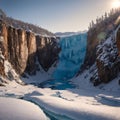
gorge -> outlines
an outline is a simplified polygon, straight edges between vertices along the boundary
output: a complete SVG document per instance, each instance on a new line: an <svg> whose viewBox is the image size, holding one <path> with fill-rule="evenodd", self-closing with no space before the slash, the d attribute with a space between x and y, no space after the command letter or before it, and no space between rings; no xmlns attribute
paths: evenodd
<svg viewBox="0 0 120 120"><path fill-rule="evenodd" d="M120 111L120 98L119 94L120 88L120 79L119 81L120 73L120 18L119 16L120 12L120 8L112 13L107 17L90 27L88 31L84 32L77 32L79 33L72 32L70 36L69 33L62 34L62 36L58 36L40 27L11 18L5 15L5 13L1 12L0 17L0 98L1 102L0 104L3 108L7 105L8 113L10 113L9 106L14 106L14 103L22 103L21 100L28 102L28 101L37 106L36 109L41 111L42 116L41 120L80 120L80 119L84 120L88 119L90 120L94 119L101 120L119 120L120 116L117 111ZM0 119L3 119L1 113L5 111L0 110ZM29 106L31 110L36 107L31 105ZM5 102L3 100L7 101L9 104L1 104ZM17 106L13 108L17 111ZM37 118L34 120L38 120L41 118ZM33 112L34 114L39 112ZM17 119L9 118L14 120ZM39 105L39 110L37 108ZM11 104L9 100L12 102ZM32 116L35 117L36 115Z"/></svg>

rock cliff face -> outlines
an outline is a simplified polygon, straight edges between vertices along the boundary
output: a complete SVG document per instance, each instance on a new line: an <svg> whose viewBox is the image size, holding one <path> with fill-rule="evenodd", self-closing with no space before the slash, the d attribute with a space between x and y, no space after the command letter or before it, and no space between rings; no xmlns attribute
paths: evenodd
<svg viewBox="0 0 120 120"><path fill-rule="evenodd" d="M87 65L88 67L92 66L95 62L97 57L96 54L97 49L96 49L99 44L103 41L107 39L105 38L108 38L111 33L117 28L119 23L120 23L120 19L119 14L120 16L120 10L116 11L113 11L110 16L103 19L103 20L101 19L100 21L96 21L96 24L93 24L93 27L88 30L87 45L87 50L84 64L85 68Z"/></svg>
<svg viewBox="0 0 120 120"><path fill-rule="evenodd" d="M28 32L26 33L27 41L28 55L27 63L27 67L26 70L27 70L29 74L35 74L36 70L36 49L37 51L36 46L36 37L34 33Z"/></svg>
<svg viewBox="0 0 120 120"><path fill-rule="evenodd" d="M107 38L107 34L108 36L112 31L114 28L114 27L113 25L109 31L108 29L109 25L103 26L105 25L100 25L98 26L97 26L91 30L88 31L87 44L87 51L85 59L85 63L83 63L87 66L90 66L94 64L97 57L96 54L96 50L98 49L96 49L98 45L99 45L101 41L103 41Z"/></svg>
<svg viewBox="0 0 120 120"><path fill-rule="evenodd" d="M104 42L100 44L97 48L97 52L96 67L96 71L91 78L91 80L95 86L100 84L101 83L107 83L117 77L117 76L120 71L120 27L118 27L118 30L117 28L116 33L111 34L111 36Z"/></svg>
<svg viewBox="0 0 120 120"><path fill-rule="evenodd" d="M60 51L60 48L58 48L58 44L57 43L56 38L52 37L51 38L47 37L44 37L36 36L37 44L37 52L38 60L40 64L44 69L46 72L52 64L57 60L59 51Z"/></svg>
<svg viewBox="0 0 120 120"><path fill-rule="evenodd" d="M37 58L40 64L46 72L49 69L52 64L56 61L58 57L59 49L57 42L57 38L53 36L54 37L50 36L46 37L39 35L36 36L32 31L26 31L23 29L19 29L12 26L10 26L3 21L1 19L0 24L0 38L1 36L0 43L0 49L1 53L5 58L7 60L11 63L16 72L20 74L20 75L24 73L24 72L28 72L30 74L35 74L38 68L38 65L36 64L36 60ZM4 73L4 61L0 60L0 73L3 77Z"/></svg>
<svg viewBox="0 0 120 120"><path fill-rule="evenodd" d="M26 33L25 31L20 29L16 30L15 28L9 27L8 28L8 40L7 38L8 42L8 59L13 66L14 69L20 74L22 74L25 70L27 64L28 54L28 50L26 37Z"/></svg>
<svg viewBox="0 0 120 120"><path fill-rule="evenodd" d="M5 30L5 25L1 26L0 27L0 75L5 76L5 72L4 63L5 58L7 54L6 49L7 51L7 45L6 47L7 43L7 39L6 36L7 38L6 28ZM1 25L1 21L0 23ZM5 35L6 37L4 37ZM4 56L5 56L5 57L4 58Z"/></svg>
<svg viewBox="0 0 120 120"><path fill-rule="evenodd" d="M3 46L3 37L0 37L0 49L1 47L0 52L0 75L5 76L4 61L4 57L1 50L2 50Z"/></svg>

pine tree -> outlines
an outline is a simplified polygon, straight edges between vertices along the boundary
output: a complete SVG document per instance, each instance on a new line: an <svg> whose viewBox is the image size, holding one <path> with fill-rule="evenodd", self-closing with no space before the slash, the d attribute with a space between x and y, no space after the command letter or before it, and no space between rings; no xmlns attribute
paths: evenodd
<svg viewBox="0 0 120 120"><path fill-rule="evenodd" d="M4 13L2 9L0 9L0 16L1 18L5 18L6 16L5 11Z"/></svg>
<svg viewBox="0 0 120 120"><path fill-rule="evenodd" d="M105 19L107 19L107 12L105 12L105 16L104 14Z"/></svg>
<svg viewBox="0 0 120 120"><path fill-rule="evenodd" d="M94 26L95 25L93 19L91 23L92 29Z"/></svg>

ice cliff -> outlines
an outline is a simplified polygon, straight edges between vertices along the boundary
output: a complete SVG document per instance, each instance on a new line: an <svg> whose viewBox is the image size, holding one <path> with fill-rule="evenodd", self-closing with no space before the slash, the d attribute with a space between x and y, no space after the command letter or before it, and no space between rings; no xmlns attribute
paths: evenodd
<svg viewBox="0 0 120 120"><path fill-rule="evenodd" d="M57 79L68 79L73 77L79 70L84 61L84 59L86 52L87 37L87 33L80 33L82 34L75 35L64 37L61 38L59 42L61 49L61 51L59 55L59 62L55 71L53 75L54 78Z"/></svg>

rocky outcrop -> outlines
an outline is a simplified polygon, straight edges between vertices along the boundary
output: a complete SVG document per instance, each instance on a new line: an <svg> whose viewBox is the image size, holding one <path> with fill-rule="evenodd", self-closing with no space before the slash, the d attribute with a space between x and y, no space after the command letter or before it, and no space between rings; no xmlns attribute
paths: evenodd
<svg viewBox="0 0 120 120"><path fill-rule="evenodd" d="M114 25L111 25L111 28L109 28L109 24L104 26L103 24L100 25L95 27L88 31L87 42L87 49L86 53L85 62L84 61L85 66L90 66L94 64L96 60L97 56L96 57L97 47L98 45L107 38L114 29Z"/></svg>
<svg viewBox="0 0 120 120"><path fill-rule="evenodd" d="M13 66L14 69L20 74L21 74L25 71L27 63L28 55L28 50L26 37L26 33L25 31L20 29L16 29L12 27L9 26L8 29L8 40L7 38L8 42L8 59Z"/></svg>
<svg viewBox="0 0 120 120"><path fill-rule="evenodd" d="M1 43L1 47L0 47L2 51L4 56L5 56L5 59L8 55L8 51L7 53L8 49L8 43L7 38L8 34L7 36L8 31L7 33L7 28L5 24L0 20L0 29Z"/></svg>
<svg viewBox="0 0 120 120"><path fill-rule="evenodd" d="M5 58L7 54L6 49L7 51L7 45L6 47L7 43L7 35L5 24L4 24L0 25L0 74L1 76L5 76L5 72L4 63ZM1 20L0 23L1 24ZM5 35L6 37L4 37ZM4 58L4 56L5 56L5 57Z"/></svg>
<svg viewBox="0 0 120 120"><path fill-rule="evenodd" d="M88 30L87 39L87 47L86 52L85 63L84 61L85 66L91 66L93 63L94 65L94 63L96 59L96 51L95 53L96 49L97 45L98 45L99 41L97 37L98 32L97 32L95 28L94 30L91 31L93 32L89 31Z"/></svg>
<svg viewBox="0 0 120 120"><path fill-rule="evenodd" d="M96 65L96 69L97 73L96 71L91 78L91 82L93 82L94 86L99 85L101 83L107 83L117 77L117 76L120 71L120 53L119 55L120 51L120 28L119 28L116 33L116 36L114 33L104 42L97 47L97 54ZM94 77L95 76L97 77Z"/></svg>
<svg viewBox="0 0 120 120"><path fill-rule="evenodd" d="M1 20L0 23L0 37L2 38L0 41L0 46L1 52L5 58L5 59L9 61L18 74L22 75L25 71L26 72L32 75L33 74L35 74L37 70L39 65L37 63L36 65L36 60L38 60L40 64L46 72L48 70L53 63L57 60L59 51L60 50L56 41L57 39L56 37L52 36L45 37L40 35L35 36L37 35L31 31L26 31L23 29L18 29L12 26L7 25L6 23ZM5 72L2 72L4 68L4 63L0 61L0 73L3 77L4 73Z"/></svg>
<svg viewBox="0 0 120 120"><path fill-rule="evenodd" d="M61 50L59 49L58 48L58 44L56 40L56 38L52 37L53 38L46 37L42 37L38 36L36 37L37 43L37 52L38 60L40 64L44 69L46 71L50 68L53 63L57 60L59 51Z"/></svg>
<svg viewBox="0 0 120 120"><path fill-rule="evenodd" d="M26 38L27 36L27 41L28 55L27 65L26 72L27 70L29 74L35 74L36 72L36 44L37 46L36 42L36 38L35 34L31 32L27 32L26 35L27 35Z"/></svg>
<svg viewBox="0 0 120 120"><path fill-rule="evenodd" d="M119 8L117 11L117 8L115 12L114 10L112 11L111 12L108 17L106 15L105 19L103 15L102 18L98 19L96 19L96 24L92 23L93 25L91 26L93 27L88 30L87 45L86 55L84 65L84 67L88 67L92 66L95 62L97 57L96 53L97 49L97 47L101 42L106 40L109 36L118 26L120 22L120 16L119 18L120 12Z"/></svg>
<svg viewBox="0 0 120 120"><path fill-rule="evenodd" d="M1 51L3 47L3 37L0 37L0 74L1 76L5 76L4 61L4 57L2 51Z"/></svg>

